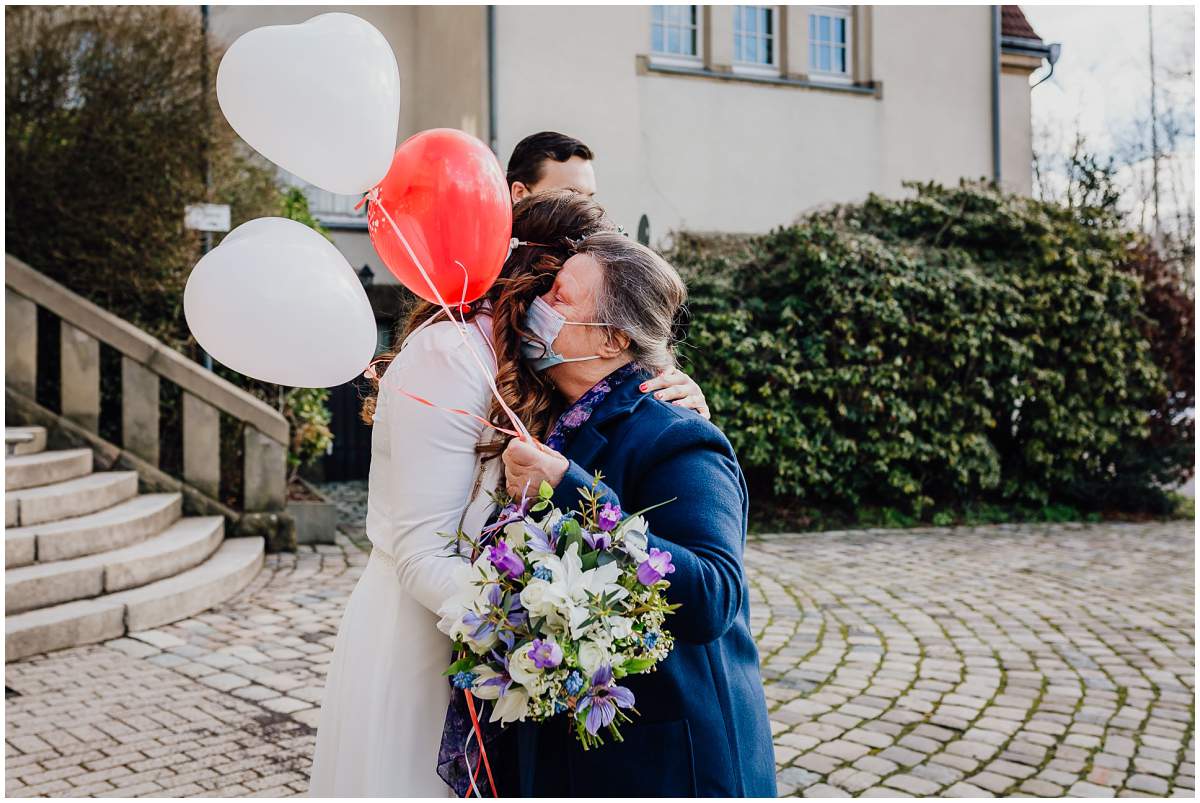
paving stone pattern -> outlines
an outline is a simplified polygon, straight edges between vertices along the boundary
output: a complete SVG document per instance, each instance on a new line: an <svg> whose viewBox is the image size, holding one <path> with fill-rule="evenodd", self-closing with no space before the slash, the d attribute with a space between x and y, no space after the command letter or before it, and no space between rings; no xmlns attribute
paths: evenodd
<svg viewBox="0 0 1200 803"><path fill-rule="evenodd" d="M753 590L752 608L773 729L781 795L831 796L1194 796L1194 535L1190 521L1162 525L1022 526L765 537L751 545L746 558Z"/></svg>
<svg viewBox="0 0 1200 803"><path fill-rule="evenodd" d="M1163 525L1035 526L774 536L753 540L747 552L755 633L759 639L782 794L812 797L873 796L1194 796L1193 534L1189 523ZM274 556L248 589L219 608L186 621L102 644L63 651L8 665L6 792L11 796L291 796L305 793L323 677L344 603L364 565L360 488L337 485L333 494L345 511L337 543Z"/></svg>

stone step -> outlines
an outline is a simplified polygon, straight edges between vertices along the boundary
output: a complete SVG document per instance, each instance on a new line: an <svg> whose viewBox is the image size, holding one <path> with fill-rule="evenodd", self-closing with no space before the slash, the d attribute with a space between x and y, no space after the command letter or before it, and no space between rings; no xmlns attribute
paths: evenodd
<svg viewBox="0 0 1200 803"><path fill-rule="evenodd" d="M178 492L140 495L106 509L89 515L25 527L11 528L5 531L5 568L27 565L36 561L44 562L65 560L127 547L164 530L180 517L182 498Z"/></svg>
<svg viewBox="0 0 1200 803"><path fill-rule="evenodd" d="M89 448L68 450L46 451L26 455L6 457L4 467L5 471L6 491L23 489L52 484L88 475L93 471L93 454Z"/></svg>
<svg viewBox="0 0 1200 803"><path fill-rule="evenodd" d="M228 599L243 589L256 575L263 563L264 540L260 537L226 539L208 560L180 574L136 588L87 600L76 601L6 617L6 662L45 652L117 638L126 632L148 629L195 615Z"/></svg>
<svg viewBox="0 0 1200 803"><path fill-rule="evenodd" d="M43 451L46 445L47 435L44 427L34 426L30 427L5 427L6 455L23 455L32 454Z"/></svg>
<svg viewBox="0 0 1200 803"><path fill-rule="evenodd" d="M114 594L113 598L126 605L126 627L132 632L156 627L194 615L232 596L244 588L263 566L266 540L258 536L236 538L225 540L216 554L203 564L179 575L149 585Z"/></svg>
<svg viewBox="0 0 1200 803"><path fill-rule="evenodd" d="M138 474L132 470L89 474L83 477L53 484L6 493L6 526L39 524L88 514L111 507L136 495L138 486Z"/></svg>
<svg viewBox="0 0 1200 803"><path fill-rule="evenodd" d="M75 559L30 565L5 571L6 613L14 614L132 588L175 575L202 562L219 546L223 536L224 519L218 516L181 519L159 534L132 546Z"/></svg>

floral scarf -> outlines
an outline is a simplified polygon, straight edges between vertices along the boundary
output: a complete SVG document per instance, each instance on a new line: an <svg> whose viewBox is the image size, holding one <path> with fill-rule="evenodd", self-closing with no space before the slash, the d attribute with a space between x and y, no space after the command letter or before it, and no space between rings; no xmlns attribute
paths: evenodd
<svg viewBox="0 0 1200 803"><path fill-rule="evenodd" d="M590 418L594 411L613 390L638 373L638 368L634 363L630 362L612 372L586 392L560 416L546 440L546 445L562 454L578 431Z"/></svg>

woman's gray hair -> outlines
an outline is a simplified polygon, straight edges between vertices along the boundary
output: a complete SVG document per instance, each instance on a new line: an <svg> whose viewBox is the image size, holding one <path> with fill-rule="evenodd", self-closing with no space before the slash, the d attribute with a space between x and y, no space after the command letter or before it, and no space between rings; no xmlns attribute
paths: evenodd
<svg viewBox="0 0 1200 803"><path fill-rule="evenodd" d="M576 247L577 253L590 255L603 268L603 281L596 302L595 319L623 332L630 338L633 361L642 368L655 373L676 367L673 330L675 321L686 299L686 288L680 276L670 264L655 252L619 233L598 233L585 238Z"/></svg>

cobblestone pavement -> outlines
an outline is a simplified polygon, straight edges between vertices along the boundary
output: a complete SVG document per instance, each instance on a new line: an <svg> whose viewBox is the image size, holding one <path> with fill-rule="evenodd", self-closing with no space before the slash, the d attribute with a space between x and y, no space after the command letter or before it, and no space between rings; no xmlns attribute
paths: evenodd
<svg viewBox="0 0 1200 803"><path fill-rule="evenodd" d="M808 796L963 795L1194 796L1193 536L1190 522L1166 525L1042 526L765 537L750 544L747 559L782 793ZM6 665L6 685L17 694L6 701L6 790L12 796L290 796L305 792L319 697L343 603L366 562L357 537L270 558L249 589L219 608L176 625ZM354 493L346 492L344 533L356 530Z"/></svg>
<svg viewBox="0 0 1200 803"><path fill-rule="evenodd" d="M752 602L775 738L781 793L818 797L859 795L1194 796L1194 535L1191 521L1163 525L1029 526L768 537L753 544L746 557L755 597Z"/></svg>

